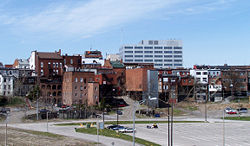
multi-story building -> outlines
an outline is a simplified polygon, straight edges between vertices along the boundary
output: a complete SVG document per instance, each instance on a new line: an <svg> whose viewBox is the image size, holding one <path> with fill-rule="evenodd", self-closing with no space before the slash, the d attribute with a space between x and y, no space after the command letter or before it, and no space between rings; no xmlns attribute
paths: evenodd
<svg viewBox="0 0 250 146"><path fill-rule="evenodd" d="M154 67L157 68L178 68L183 66L183 54L182 41L180 40L142 40L139 44L135 45L123 45L120 49L120 55L124 63L134 63L132 62L139 63L154 63Z"/></svg>
<svg viewBox="0 0 250 146"><path fill-rule="evenodd" d="M19 71L18 69L6 68L0 68L0 95L5 96L13 96L14 94L14 83L15 79L19 77Z"/></svg>
<svg viewBox="0 0 250 146"><path fill-rule="evenodd" d="M69 105L76 104L83 104L87 102L89 106L90 105L96 105L99 101L99 84L96 82L94 82L95 76L94 72L90 72L72 71L68 71L70 72L65 72L63 78L63 95L62 93L63 104Z"/></svg>
<svg viewBox="0 0 250 146"><path fill-rule="evenodd" d="M82 57L82 68L99 68L104 65L104 62L103 57L100 51L85 51L85 53Z"/></svg>

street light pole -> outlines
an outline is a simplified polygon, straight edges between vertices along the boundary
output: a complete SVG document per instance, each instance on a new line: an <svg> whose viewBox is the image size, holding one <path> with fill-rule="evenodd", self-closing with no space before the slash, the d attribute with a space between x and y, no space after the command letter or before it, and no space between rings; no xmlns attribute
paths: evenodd
<svg viewBox="0 0 250 146"><path fill-rule="evenodd" d="M134 131L135 127L135 119L136 105L136 101L134 102L133 115L133 146L135 146L135 129Z"/></svg>
<svg viewBox="0 0 250 146"><path fill-rule="evenodd" d="M38 101L38 91L37 93L37 122L39 119L38 113L39 111L38 106L39 108Z"/></svg>

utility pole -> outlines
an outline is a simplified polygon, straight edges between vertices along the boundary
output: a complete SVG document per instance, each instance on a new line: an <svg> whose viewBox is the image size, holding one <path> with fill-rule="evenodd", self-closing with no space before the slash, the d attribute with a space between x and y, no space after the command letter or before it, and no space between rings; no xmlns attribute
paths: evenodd
<svg viewBox="0 0 250 146"><path fill-rule="evenodd" d="M38 113L39 115L39 110L38 107L39 109L38 100L38 91L37 94L37 122L39 119Z"/></svg>
<svg viewBox="0 0 250 146"><path fill-rule="evenodd" d="M7 142L8 136L7 132L8 118L8 113L6 113L6 124L5 137L5 146L9 145L8 144Z"/></svg>

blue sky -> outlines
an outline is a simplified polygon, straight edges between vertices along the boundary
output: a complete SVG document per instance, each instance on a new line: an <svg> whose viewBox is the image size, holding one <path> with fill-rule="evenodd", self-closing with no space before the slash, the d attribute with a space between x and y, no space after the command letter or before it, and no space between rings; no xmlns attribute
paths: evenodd
<svg viewBox="0 0 250 146"><path fill-rule="evenodd" d="M144 39L180 39L183 41L184 55L184 67L191 67L195 64L210 64L210 65L227 63L237 65L250 65L250 0L87 0L83 1L77 0L6 0L0 2L0 62L6 64L14 62L15 58L28 58L32 50L45 51L54 51L62 48L63 53L74 54L82 54L90 48L101 50L105 54L117 53L121 44L135 44Z"/></svg>

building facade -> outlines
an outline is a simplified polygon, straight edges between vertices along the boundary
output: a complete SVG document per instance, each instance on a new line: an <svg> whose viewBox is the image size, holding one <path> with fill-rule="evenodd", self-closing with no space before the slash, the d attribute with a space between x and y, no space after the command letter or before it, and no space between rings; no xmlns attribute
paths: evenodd
<svg viewBox="0 0 250 146"><path fill-rule="evenodd" d="M142 40L139 44L135 45L123 45L120 49L120 55L124 63L154 63L154 67L157 68L178 68L183 66L183 54L182 41L180 40Z"/></svg>

